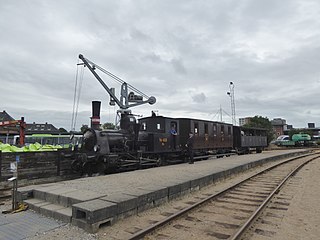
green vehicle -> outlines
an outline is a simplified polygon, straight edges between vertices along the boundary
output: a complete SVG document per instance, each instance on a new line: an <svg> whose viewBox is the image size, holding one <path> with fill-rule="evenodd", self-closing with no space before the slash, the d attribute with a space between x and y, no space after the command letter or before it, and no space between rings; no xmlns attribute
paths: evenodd
<svg viewBox="0 0 320 240"><path fill-rule="evenodd" d="M292 141L297 142L304 142L309 141L311 140L311 136L309 134L299 133L300 134L296 134L292 135Z"/></svg>
<svg viewBox="0 0 320 240"><path fill-rule="evenodd" d="M276 142L276 145L281 146L306 146L310 145L311 141L311 136L308 134L302 133L298 133L300 134L293 134L291 138L291 140L281 141Z"/></svg>

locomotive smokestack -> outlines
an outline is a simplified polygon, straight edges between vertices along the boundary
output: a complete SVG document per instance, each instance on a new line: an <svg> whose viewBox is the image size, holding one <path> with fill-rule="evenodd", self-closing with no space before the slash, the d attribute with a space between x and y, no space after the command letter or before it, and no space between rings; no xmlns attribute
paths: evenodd
<svg viewBox="0 0 320 240"><path fill-rule="evenodd" d="M91 128L97 130L100 128L100 112L101 102L99 101L92 101L92 111L91 124Z"/></svg>

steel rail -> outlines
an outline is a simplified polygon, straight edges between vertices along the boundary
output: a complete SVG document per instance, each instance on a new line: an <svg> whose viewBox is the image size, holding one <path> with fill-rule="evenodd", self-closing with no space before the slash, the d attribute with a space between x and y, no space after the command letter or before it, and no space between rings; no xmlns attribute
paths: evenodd
<svg viewBox="0 0 320 240"><path fill-rule="evenodd" d="M319 157L315 157L313 158L308 160L302 163L289 173L278 185L270 194L259 207L251 216L247 221L246 223L242 225L242 226L238 231L238 232L231 237L230 240L237 240L241 238L241 237L245 232L257 218L262 211L267 205L276 193L278 193L281 187L285 184L287 180L305 165L311 161L312 161L318 158Z"/></svg>
<svg viewBox="0 0 320 240"><path fill-rule="evenodd" d="M204 199L186 208L181 210L170 216L142 230L137 232L131 236L128 240L136 240L141 239L147 235L153 232L157 229L167 224L175 219L196 208L209 201L221 196L228 191L229 191L235 188L245 182L261 174L271 170L286 163L302 158L307 157L311 155L315 155L317 153L310 153L312 154L307 154L291 158L287 160L272 166L257 173L231 186L223 190L211 195Z"/></svg>

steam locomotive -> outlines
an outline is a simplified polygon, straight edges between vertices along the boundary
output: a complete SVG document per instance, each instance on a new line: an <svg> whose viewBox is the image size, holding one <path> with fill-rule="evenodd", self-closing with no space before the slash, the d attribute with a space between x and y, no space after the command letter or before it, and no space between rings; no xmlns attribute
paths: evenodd
<svg viewBox="0 0 320 240"><path fill-rule="evenodd" d="M187 118L172 118L154 115L137 120L132 114L122 114L120 122L120 130L99 130L95 124L84 132L81 147L74 150L73 157L72 168L82 174L107 173L124 170L130 170L144 167L157 166L184 162L189 158L185 147L189 132L194 132L194 155L196 160L206 159L212 156L221 157L233 154L240 154L249 153L252 149L261 154L263 148L267 146L266 130L255 128L245 128L226 123ZM173 135L169 132L173 127L178 135Z"/></svg>

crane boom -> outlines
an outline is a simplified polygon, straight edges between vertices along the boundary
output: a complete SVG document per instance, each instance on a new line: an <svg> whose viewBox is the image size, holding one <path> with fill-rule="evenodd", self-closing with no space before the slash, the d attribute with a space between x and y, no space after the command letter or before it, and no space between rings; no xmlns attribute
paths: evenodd
<svg viewBox="0 0 320 240"><path fill-rule="evenodd" d="M127 83L113 74L107 71L86 58L81 54L80 53L79 57L82 61L84 64L91 72L107 92L109 94L110 98L110 104L113 105L115 103L119 106L120 110L118 110L122 113L130 113L130 112L129 108L147 103L152 104L156 103L156 98L152 96L150 97L144 94L140 91ZM95 70L96 68L113 78L120 83L121 83L121 95L120 99L116 96L113 88L109 88L106 84L97 73ZM138 93L143 96L136 95L132 92L128 93L128 87ZM147 100L143 100L143 97L147 98L145 99Z"/></svg>

